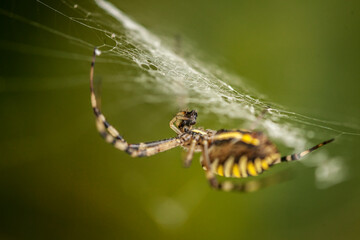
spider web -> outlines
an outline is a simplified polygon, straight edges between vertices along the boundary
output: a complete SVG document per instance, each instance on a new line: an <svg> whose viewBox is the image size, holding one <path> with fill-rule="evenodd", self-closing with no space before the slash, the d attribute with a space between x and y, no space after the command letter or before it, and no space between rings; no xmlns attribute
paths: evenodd
<svg viewBox="0 0 360 240"><path fill-rule="evenodd" d="M197 52L189 46L181 46L180 50L174 47L174 39L170 37L162 37L158 36L135 21L110 2L103 0L94 0L93 4L81 5L76 2L65 0L61 2L61 7L42 1L37 2L70 23L95 32L98 42L94 42L81 36L68 34L63 30L0 10L2 14L64 38L80 48L90 52L97 46L101 56L97 58L97 62L109 62L131 69L141 69L134 78L133 84L152 90L141 96L144 102L163 102L173 107L175 113L179 108L185 107L198 109L202 116L215 115L222 124L240 120L245 124L254 122L264 109L268 109L267 113L258 123L258 128L264 131L272 140L298 152L303 150L310 146L324 140L342 135L351 135L360 136L359 131L360 127L349 124L322 120L291 112L276 104L266 101L263 96L254 90L240 77L229 73L214 65L200 60L192 54L183 54L183 52ZM319 188L326 188L343 181L348 177L348 170L343 158L338 156L329 156L324 148L313 157L302 162L315 168L316 184ZM79 53L45 49L23 45L23 49L34 54L54 55L60 57L89 61L90 56ZM166 210L177 211L183 211L170 199L165 199ZM123 77L115 76L116 81L122 81ZM192 198L197 194L191 192ZM15 48L20 46L11 46L7 46ZM158 211L164 211L163 207Z"/></svg>
<svg viewBox="0 0 360 240"><path fill-rule="evenodd" d="M241 120L245 123L254 122L264 109L268 109L265 117L258 122L258 126L272 139L298 152L309 146L309 142L316 143L325 139L342 135L358 135L359 126L317 119L288 111L282 107L264 100L262 95L251 89L240 77L229 73L214 65L201 61L193 55L179 53L178 49L174 48L174 41L164 37L159 37L135 21L110 2L103 0L95 0L91 11L86 9L91 6L83 6L75 2L64 0L61 10L43 1L38 0L38 2L62 17L93 31L95 31L101 42L97 47L102 56L98 57L97 61L116 63L129 68L143 69L142 74L135 76L134 83L150 89L143 97L143 101L152 102L165 102L178 108L188 107L198 109L201 115L214 114L223 123L232 119ZM344 180L347 175L347 169L342 157L331 157L323 150L312 160L301 161L317 168L315 172L318 187L323 188L331 186ZM76 36L69 35L59 30L12 15L12 17L21 20L70 40L75 44L86 49L91 50L97 45L87 39ZM83 59L89 59L89 56L84 56L79 54L69 53L68 57ZM314 136L318 137L316 141L312 140ZM350 129L345 131L339 129Z"/></svg>

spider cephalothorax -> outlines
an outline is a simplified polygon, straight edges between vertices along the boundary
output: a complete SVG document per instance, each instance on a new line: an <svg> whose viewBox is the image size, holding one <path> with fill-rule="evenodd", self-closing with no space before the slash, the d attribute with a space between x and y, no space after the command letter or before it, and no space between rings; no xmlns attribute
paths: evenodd
<svg viewBox="0 0 360 240"><path fill-rule="evenodd" d="M91 67L90 78L91 103L96 119L96 125L98 130L107 142L111 143L115 147L129 154L133 157L144 157L153 155L176 147L181 146L187 150L187 154L184 162L185 166L189 166L193 158L194 152L202 152L200 161L206 173L206 177L212 187L221 190L229 190L248 191L246 185L234 184L230 181L219 183L214 175L237 178L245 178L251 176L256 176L275 164L299 159L322 146L333 141L333 139L323 142L297 154L293 154L281 157L277 147L268 139L266 135L260 132L245 130L227 130L223 129L217 131L208 129L194 128L198 114L195 110L187 111L181 111L174 116L170 123L170 128L175 131L176 136L172 138L151 142L135 144L129 144L118 132L114 127L107 122L104 116L99 109L93 87L93 77L96 51L94 51L93 59Z"/></svg>

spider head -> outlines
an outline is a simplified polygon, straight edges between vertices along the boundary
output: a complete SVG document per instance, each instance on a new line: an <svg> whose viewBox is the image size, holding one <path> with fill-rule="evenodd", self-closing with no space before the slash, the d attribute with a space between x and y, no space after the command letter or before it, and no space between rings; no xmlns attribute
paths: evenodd
<svg viewBox="0 0 360 240"><path fill-rule="evenodd" d="M178 127L182 132L189 132L187 131L191 130L192 126L196 124L197 112L198 111L192 110L190 111L185 111L181 112L181 116L182 114L184 119L183 119L179 122Z"/></svg>

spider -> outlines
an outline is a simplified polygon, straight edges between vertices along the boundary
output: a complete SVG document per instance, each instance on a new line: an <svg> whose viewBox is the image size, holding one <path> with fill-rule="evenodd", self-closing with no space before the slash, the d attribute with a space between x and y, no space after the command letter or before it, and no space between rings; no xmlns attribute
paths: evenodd
<svg viewBox="0 0 360 240"><path fill-rule="evenodd" d="M107 120L100 110L96 98L93 85L95 58L98 52L95 48L91 64L90 79L91 104L96 120L96 125L99 132L105 140L116 148L127 153L132 157L145 157L169 150L176 147L181 146L188 151L184 160L184 165L188 167L191 163L193 158L194 152L202 152L200 159L201 164L206 173L206 177L211 187L215 189L226 191L250 191L254 186L249 186L245 184L237 183L230 181L219 182L215 176L218 175L229 178L245 178L258 175L272 166L283 162L287 162L300 159L315 150L333 141L334 139L327 140L308 149L299 153L283 156L281 156L276 146L262 132L236 129L232 130L228 130L222 129L217 131L213 130L194 127L197 117L197 111L193 110L189 111L180 111L173 117L169 124L171 129L176 133L176 137L166 139L157 141L134 144L129 144Z"/></svg>

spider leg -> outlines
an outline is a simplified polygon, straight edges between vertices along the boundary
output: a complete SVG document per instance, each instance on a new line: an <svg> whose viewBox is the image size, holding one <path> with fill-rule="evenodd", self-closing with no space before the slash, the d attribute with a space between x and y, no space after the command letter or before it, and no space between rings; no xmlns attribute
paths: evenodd
<svg viewBox="0 0 360 240"><path fill-rule="evenodd" d="M333 138L318 144L306 150L299 153L297 153L285 156L282 157L277 159L273 164L277 164L283 162L287 162L301 159L307 155L308 154L325 145L334 141L335 139Z"/></svg>
<svg viewBox="0 0 360 240"><path fill-rule="evenodd" d="M181 120L188 120L189 118L184 116L185 112L180 112L176 114L176 115L169 123L170 128L178 134L178 135L182 133L179 128L174 125L176 121Z"/></svg>
<svg viewBox="0 0 360 240"><path fill-rule="evenodd" d="M112 125L108 123L104 115L100 111L94 90L94 86L93 79L94 75L95 57L98 51L95 47L91 64L90 77L90 85L91 103L96 120L96 126L98 130L101 135L107 142L112 144L116 148L129 154L133 157L137 157L150 156L155 154L161 152L171 149L180 145L183 143L182 136L177 136L176 138L172 138L151 142L135 144L129 144L118 132Z"/></svg>
<svg viewBox="0 0 360 240"><path fill-rule="evenodd" d="M116 148L125 152L129 154L133 157L141 157L150 156L173 148L178 146L182 144L182 139L178 138L171 138L152 142L148 142L136 144L128 144L128 147L124 150L123 150L122 141L114 137L109 133L107 131L104 125L101 121L96 121L96 125L98 130L100 134L105 140L107 142L111 144Z"/></svg>
<svg viewBox="0 0 360 240"><path fill-rule="evenodd" d="M216 177L212 171L210 163L208 147L208 141L206 140L205 139L203 143L202 156L204 163L206 173L206 177L211 187L215 189L219 189L219 184L216 178Z"/></svg>
<svg viewBox="0 0 360 240"><path fill-rule="evenodd" d="M189 149L185 159L184 160L184 165L185 167L189 167L191 163L193 158L194 152L198 139L192 139L192 141L191 141Z"/></svg>
<svg viewBox="0 0 360 240"><path fill-rule="evenodd" d="M166 139L158 141L150 142L135 144L130 144L128 149L125 151L128 153L133 157L138 157L149 156L162 152L169 150L182 144L182 142L180 138L168 138L170 139Z"/></svg>

